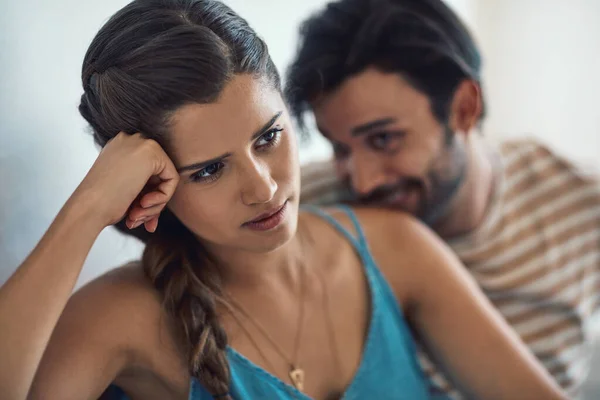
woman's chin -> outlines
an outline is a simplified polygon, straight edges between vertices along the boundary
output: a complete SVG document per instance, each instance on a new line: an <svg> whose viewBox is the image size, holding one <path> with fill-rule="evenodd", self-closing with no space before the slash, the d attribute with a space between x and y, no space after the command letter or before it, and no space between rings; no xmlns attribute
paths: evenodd
<svg viewBox="0 0 600 400"><path fill-rule="evenodd" d="M251 238L246 235L247 239L247 250L254 252L270 252L276 250L290 241L295 236L297 224L297 219L292 221L286 221L276 228L268 232L263 232L260 234L251 234Z"/></svg>
<svg viewBox="0 0 600 400"><path fill-rule="evenodd" d="M297 227L298 215L297 206L290 203L284 217L277 226L266 230L255 230L244 228L243 238L238 243L238 247L242 242L247 251L256 252L270 252L276 250L290 241L295 236Z"/></svg>

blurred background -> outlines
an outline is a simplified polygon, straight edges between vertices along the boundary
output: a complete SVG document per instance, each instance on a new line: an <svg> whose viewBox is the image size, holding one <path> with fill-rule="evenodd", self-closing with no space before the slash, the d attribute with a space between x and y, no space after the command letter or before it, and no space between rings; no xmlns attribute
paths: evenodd
<svg viewBox="0 0 600 400"><path fill-rule="evenodd" d="M93 36L110 15L126 4L129 0L38 0L20 1L0 0L0 285L6 280L40 238L60 208L91 166L98 152L77 109L81 93L80 68L85 51ZM484 133L490 137L535 136L577 161L600 167L600 0L447 0L475 35L484 56L484 93L489 104ZM301 21L325 4L327 0L225 0L230 6L248 20L268 43L274 61L283 73L295 52L298 27ZM109 269L139 257L141 246L132 239L125 238L108 228L102 234L92 250L79 281L79 285ZM317 134L300 149L302 163L329 157L331 149ZM586 398L600 398L600 354L586 390Z"/></svg>

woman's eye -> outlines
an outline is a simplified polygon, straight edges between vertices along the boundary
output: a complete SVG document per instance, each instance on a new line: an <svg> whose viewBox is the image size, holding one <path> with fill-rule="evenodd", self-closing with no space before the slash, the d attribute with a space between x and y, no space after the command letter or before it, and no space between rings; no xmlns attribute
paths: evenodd
<svg viewBox="0 0 600 400"><path fill-rule="evenodd" d="M282 128L273 128L264 134L257 140L256 145L257 147L262 148L268 147L276 144L283 130Z"/></svg>
<svg viewBox="0 0 600 400"><path fill-rule="evenodd" d="M271 131L269 132L267 132L262 138L263 141L269 142L275 138L275 132Z"/></svg>
<svg viewBox="0 0 600 400"><path fill-rule="evenodd" d="M191 179L196 182L207 181L211 181L217 179L224 165L222 162L218 162L209 165L192 175Z"/></svg>

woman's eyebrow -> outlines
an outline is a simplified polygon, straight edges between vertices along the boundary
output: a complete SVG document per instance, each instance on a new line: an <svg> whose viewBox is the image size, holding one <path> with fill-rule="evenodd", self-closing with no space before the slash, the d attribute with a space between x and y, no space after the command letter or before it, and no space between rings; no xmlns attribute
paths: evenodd
<svg viewBox="0 0 600 400"><path fill-rule="evenodd" d="M218 162L232 155L232 153L226 153L212 159L191 164L177 169L180 174L187 171L194 170L198 170L210 165ZM282 115L283 111L279 111L265 124L258 130L253 134L251 140L254 140L261 136L276 122L278 118Z"/></svg>

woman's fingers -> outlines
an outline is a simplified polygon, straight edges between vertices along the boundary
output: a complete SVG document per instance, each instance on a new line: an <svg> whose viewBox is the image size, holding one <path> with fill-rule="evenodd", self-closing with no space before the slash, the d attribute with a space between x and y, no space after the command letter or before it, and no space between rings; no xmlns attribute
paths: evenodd
<svg viewBox="0 0 600 400"><path fill-rule="evenodd" d="M135 229L143 225L145 225L152 220L156 220L157 223L159 215L151 215L153 216L149 216L133 221L127 219L126 224L129 229Z"/></svg>
<svg viewBox="0 0 600 400"><path fill-rule="evenodd" d="M159 217L158 215L145 222L145 227L148 232L153 233L156 231L158 224Z"/></svg>
<svg viewBox="0 0 600 400"><path fill-rule="evenodd" d="M171 160L166 155L160 146L158 146L157 151L159 155L159 161L156 165L155 170L153 175L158 177L159 181L157 187L157 191L162 193L169 199L171 198L176 189L179 182L179 173Z"/></svg>
<svg viewBox="0 0 600 400"><path fill-rule="evenodd" d="M148 196L142 203L142 207L148 208L161 204L166 204L173 195L179 181L179 175L174 165L160 145L155 141L145 138L140 134L131 135L120 133L104 147L96 161L79 188L83 192L93 193L84 197L93 199L98 204L92 205L105 225L111 225L119 221L128 210L139 204L138 200Z"/></svg>
<svg viewBox="0 0 600 400"><path fill-rule="evenodd" d="M161 204L155 205L151 207L145 208L140 207L140 205L134 205L128 214L128 218L132 221L136 221L141 219L147 217L160 214L166 205L165 202Z"/></svg>
<svg viewBox="0 0 600 400"><path fill-rule="evenodd" d="M158 217L164 208L166 204L161 204L157 205L147 208L142 208L138 205L134 206L130 211L127 218L127 226L131 229L137 228L139 226L143 223L147 222L154 217Z"/></svg>
<svg viewBox="0 0 600 400"><path fill-rule="evenodd" d="M145 194L140 197L139 201L139 205L144 209L149 209L158 205L165 205L169 201L171 196L164 193L158 190L153 191Z"/></svg>

